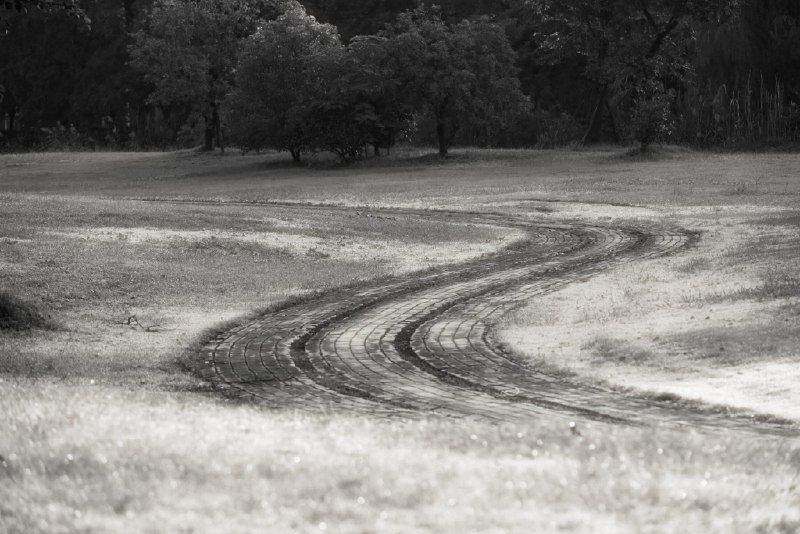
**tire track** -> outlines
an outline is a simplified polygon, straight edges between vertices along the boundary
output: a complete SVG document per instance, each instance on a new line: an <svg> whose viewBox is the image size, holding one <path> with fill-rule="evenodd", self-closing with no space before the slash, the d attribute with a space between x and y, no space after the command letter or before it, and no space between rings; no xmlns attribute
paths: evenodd
<svg viewBox="0 0 800 534"><path fill-rule="evenodd" d="M493 256L447 268L431 274L404 277L351 290L337 291L276 311L220 335L197 353L197 365L200 375L236 396L253 398L273 406L306 411L341 409L376 414L415 417L431 413L454 417L474 417L496 421L527 421L544 416L587 419L634 425L653 424L723 428L781 435L799 435L796 427L630 395L534 371L497 348L491 328L506 313L525 302L624 263L673 254L692 243L694 237L681 230L640 226L616 227L580 224L542 224L520 217L489 214L411 210L379 210L386 213L445 220L449 222L489 224L526 231L529 240ZM299 206L295 209L344 210L348 208Z"/></svg>

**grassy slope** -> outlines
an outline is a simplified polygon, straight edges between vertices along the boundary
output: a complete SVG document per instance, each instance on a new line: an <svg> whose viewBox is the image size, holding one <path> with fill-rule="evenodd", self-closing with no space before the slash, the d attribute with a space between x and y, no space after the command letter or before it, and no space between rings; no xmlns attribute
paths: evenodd
<svg viewBox="0 0 800 534"><path fill-rule="evenodd" d="M460 227L349 214L297 216L279 208L134 203L128 197L309 201L522 211L546 218L572 217L686 220L710 232L768 217L779 240L791 241L800 183L795 179L798 156L671 154L657 161L633 161L611 152L494 152L464 153L444 166L413 155L388 165L365 164L354 169L295 169L274 161L274 157L219 157L188 154L59 154L0 156L0 284L51 313L61 330L0 336L0 529L14 532L211 530L245 532L271 525L272 530L391 531L658 531L713 530L783 532L800 529L797 445L777 440L593 426L577 437L556 422L521 428L431 419L386 422L334 413L313 417L239 406L196 391L200 385L173 364L204 327L308 290L435 264L471 243L471 256L510 241L490 228ZM663 269L678 278L718 268L713 250ZM755 253L727 255L727 261L754 287L762 280ZM643 204L644 208L542 204L547 198ZM647 309L640 280L619 297ZM584 313L586 332L608 313L602 304ZM132 315L155 332L122 324Z"/></svg>

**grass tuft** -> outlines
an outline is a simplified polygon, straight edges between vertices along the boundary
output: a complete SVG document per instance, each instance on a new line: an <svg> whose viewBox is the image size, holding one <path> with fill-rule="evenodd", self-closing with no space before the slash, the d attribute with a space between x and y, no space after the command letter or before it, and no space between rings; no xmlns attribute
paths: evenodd
<svg viewBox="0 0 800 534"><path fill-rule="evenodd" d="M651 359L652 354L648 351L621 340L616 340L606 337L600 336L581 347L586 350L590 350L592 355L600 363L612 362L617 363L631 363L638 364L643 363Z"/></svg>
<svg viewBox="0 0 800 534"><path fill-rule="evenodd" d="M715 303L728 301L745 300L767 301L776 299L796 297L800 296L800 278L792 273L780 272L774 272L768 274L762 283L754 287L747 287L738 289L731 291L720 292L710 296L706 300L710 303Z"/></svg>

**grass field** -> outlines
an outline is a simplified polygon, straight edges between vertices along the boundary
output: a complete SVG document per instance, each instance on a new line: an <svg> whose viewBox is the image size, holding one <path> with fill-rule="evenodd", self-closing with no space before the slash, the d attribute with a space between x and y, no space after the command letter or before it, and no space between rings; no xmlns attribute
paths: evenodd
<svg viewBox="0 0 800 534"><path fill-rule="evenodd" d="M468 532L800 532L800 445L796 441L716 433L579 424L580 436L556 420L523 427L425 417L415 420L385 420L332 412L309 415L224 400L181 367L183 353L210 327L309 292L466 260L508 245L520 236L489 226L468 226L377 214L363 207L393 206L501 211L547 220L635 221L676 224L702 233L699 245L681 255L624 266L546 297L509 315L500 332L503 341L536 364L564 367L585 378L746 408L800 420L800 263L800 156L789 154L703 154L668 148L651 159L631 158L618 149L591 151L459 151L447 163L414 151L345 168L320 163L295 168L276 155L57 153L0 156L0 290L39 311L46 323L30 331L0 330L0 532ZM255 204L255 200L343 205L360 209L325 212ZM219 200L219 204L175 203L164 200Z"/></svg>

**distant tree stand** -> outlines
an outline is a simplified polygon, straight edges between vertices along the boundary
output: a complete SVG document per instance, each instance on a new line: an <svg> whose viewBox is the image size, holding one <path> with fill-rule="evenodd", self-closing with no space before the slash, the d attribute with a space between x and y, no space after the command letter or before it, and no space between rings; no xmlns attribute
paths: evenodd
<svg viewBox="0 0 800 534"><path fill-rule="evenodd" d="M446 157L455 132L462 126L478 124L486 128L498 128L510 122L514 115L527 108L529 104L527 97L521 92L515 64L516 56L502 28L488 19L466 20L456 24L446 24L437 8L422 7L400 15L396 23L379 34L385 40L388 57L395 70L395 76L414 110L432 118L436 126L436 138L440 157Z"/></svg>
<svg viewBox="0 0 800 534"><path fill-rule="evenodd" d="M26 13L30 8L48 12L64 11L76 17L84 20L88 23L89 22L84 12L79 5L78 0L2 0L6 10L13 10L22 13Z"/></svg>
<svg viewBox="0 0 800 534"><path fill-rule="evenodd" d="M170 108L184 111L187 117L203 124L202 150L213 151L215 144L224 152L221 123L222 107L233 86L236 64L241 40L253 33L264 20L274 17L278 11L277 2L244 0L156 0L142 29L133 34L133 43L130 48L131 65L142 73L145 80L153 85L154 89L148 97L148 103L163 109Z"/></svg>
<svg viewBox="0 0 800 534"><path fill-rule="evenodd" d="M602 137L604 117L612 117L623 103L627 112L636 112L641 126L664 115L660 112L664 99L665 91L654 89L655 84L669 80L673 84L686 77L685 52L695 38L697 22L715 20L724 11L735 4L734 0L640 0L633 2L625 0L576 0L568 2L547 2L543 11L545 25L548 29L538 44L548 62L555 64L567 57L582 57L585 63L582 75L596 86L596 94L582 142L588 144L599 142ZM638 133L651 132L644 136L649 140L653 131L664 131L663 127L652 129L652 124ZM653 97L657 100L646 102L642 100Z"/></svg>

